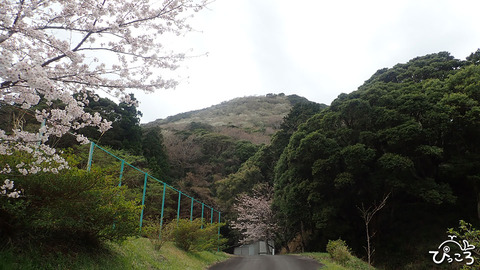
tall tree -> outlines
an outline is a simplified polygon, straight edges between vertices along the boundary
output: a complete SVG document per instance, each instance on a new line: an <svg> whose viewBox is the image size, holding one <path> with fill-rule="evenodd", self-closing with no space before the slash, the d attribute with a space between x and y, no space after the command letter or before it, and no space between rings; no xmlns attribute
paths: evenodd
<svg viewBox="0 0 480 270"><path fill-rule="evenodd" d="M169 164L165 146L163 136L159 127L155 127L151 128L142 130L143 135L142 140L142 145L143 155L147 160L149 169L151 169L154 176L163 181L168 183L170 182L169 171Z"/></svg>
<svg viewBox="0 0 480 270"><path fill-rule="evenodd" d="M249 243L254 241L263 240L267 243L274 237L278 227L276 224L274 213L271 206L273 198L273 188L264 184L258 184L253 190L253 194L249 195L245 193L239 195L233 209L237 215L237 219L231 222L231 227L240 231L243 237L240 243Z"/></svg>
<svg viewBox="0 0 480 270"><path fill-rule="evenodd" d="M129 94L130 98L134 104L123 102L118 104L107 98L99 98L87 97L88 103L84 108L85 112L92 114L98 113L104 119L112 123L111 128L107 131L99 133L97 129L93 127L84 127L76 132L101 145L109 146L115 149L121 149L128 150L130 153L138 155L142 154L142 131L140 125L140 119L142 112L138 111L135 105L137 101L133 94ZM70 134L57 138L51 138L48 142L49 145L61 148L71 147L76 144L75 137Z"/></svg>

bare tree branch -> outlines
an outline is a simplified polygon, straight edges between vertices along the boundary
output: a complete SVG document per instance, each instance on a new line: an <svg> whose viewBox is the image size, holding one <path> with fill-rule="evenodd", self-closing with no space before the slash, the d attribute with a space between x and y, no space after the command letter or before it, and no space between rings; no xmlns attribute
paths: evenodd
<svg viewBox="0 0 480 270"><path fill-rule="evenodd" d="M375 236L376 232L371 233L369 227L371 221L375 214L385 206L388 199L391 193L388 193L388 194L384 196L382 201L378 204L375 203L367 208L365 208L364 204L360 207L357 206L357 208L360 212L361 216L364 221L366 233L367 243L367 247L365 248L367 253L368 263L370 266L372 263L372 258L375 251L376 250L372 247L371 240L374 236Z"/></svg>

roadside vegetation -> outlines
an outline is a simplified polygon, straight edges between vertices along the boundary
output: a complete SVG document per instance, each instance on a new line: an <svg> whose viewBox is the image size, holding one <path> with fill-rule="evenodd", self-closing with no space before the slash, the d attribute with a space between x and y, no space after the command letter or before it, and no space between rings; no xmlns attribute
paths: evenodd
<svg viewBox="0 0 480 270"><path fill-rule="evenodd" d="M372 266L369 266L367 263L360 259L355 257L346 265L343 265L335 261L328 253L322 252L308 252L306 253L301 253L300 255L314 259L321 263L323 265L321 270L357 270L368 269L372 270L377 269Z"/></svg>
<svg viewBox="0 0 480 270"><path fill-rule="evenodd" d="M109 242L105 243L101 248L80 250L80 251L64 253L55 252L49 253L44 253L32 248L21 252L10 250L4 250L0 251L0 270L10 270L59 269L84 270L136 269L140 270L147 269L178 270L195 269L203 269L218 262L228 259L230 256L223 252L198 251L192 252L187 252L179 248L173 242L166 242L160 250L156 249L153 243L145 238L138 238L132 237L121 243Z"/></svg>
<svg viewBox="0 0 480 270"><path fill-rule="evenodd" d="M315 259L325 266L321 269L330 270L374 270L375 268L359 258L353 255L352 254L351 250L347 245L345 241L339 239L334 241L330 240L328 243L326 248L327 252L325 253L312 252L310 253L301 253L301 255Z"/></svg>
<svg viewBox="0 0 480 270"><path fill-rule="evenodd" d="M69 163L70 168L59 174L39 172L33 175L15 175L15 186L21 190L21 197L15 198L0 195L0 269L177 269L204 269L209 265L228 258L226 254L216 250L222 250L223 237L218 234L221 223L184 219L177 220L170 217L165 220L164 228L160 236L159 231L158 215L160 211L158 206L148 200L144 215L144 228L139 235L139 225L141 189L133 171L125 171L122 185L118 186L118 162L98 151L99 157L90 172L85 171L87 147L75 147L65 151L63 156ZM124 151L109 150L130 162L148 167L148 163L143 156L136 156ZM4 162L28 162L26 155L16 154L5 157ZM0 181L4 182L5 176L0 174ZM151 186L152 193L158 192Z"/></svg>

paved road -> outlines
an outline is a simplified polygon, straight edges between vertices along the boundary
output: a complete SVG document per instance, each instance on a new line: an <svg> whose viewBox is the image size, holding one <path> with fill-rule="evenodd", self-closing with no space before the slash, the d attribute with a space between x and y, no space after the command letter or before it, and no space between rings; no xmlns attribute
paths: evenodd
<svg viewBox="0 0 480 270"><path fill-rule="evenodd" d="M309 258L299 256L289 255L259 255L255 256L244 256L234 257L226 261L217 264L209 268L209 270L316 270L320 268L321 264L314 260Z"/></svg>

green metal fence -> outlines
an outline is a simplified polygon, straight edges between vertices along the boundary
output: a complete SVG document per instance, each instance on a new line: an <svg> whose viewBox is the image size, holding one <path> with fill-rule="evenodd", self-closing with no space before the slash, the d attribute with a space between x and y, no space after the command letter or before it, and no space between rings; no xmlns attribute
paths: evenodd
<svg viewBox="0 0 480 270"><path fill-rule="evenodd" d="M142 204L142 208L139 220L139 231L141 232L143 224L145 204L145 201L147 193L147 181L154 181L163 185L162 201L160 215L160 233L159 237L161 237L161 232L163 227L165 216L167 192L169 190L178 193L178 196L176 208L176 217L177 221L180 219L182 207L182 201L185 206L185 199L182 200L182 197L186 197L190 208L189 215L190 220L193 220L194 216L194 206L201 207L201 211L202 229L203 227L203 221L208 220L213 224L215 213L217 214L219 224L221 221L221 212L206 204L180 191L149 174L137 168L123 159L116 156L93 142L91 142L87 166L87 170L90 171L92 166L95 148L97 148L121 162L119 177L119 186L121 186L125 171L127 166L133 169L143 175ZM218 232L218 236L220 236L220 226Z"/></svg>

